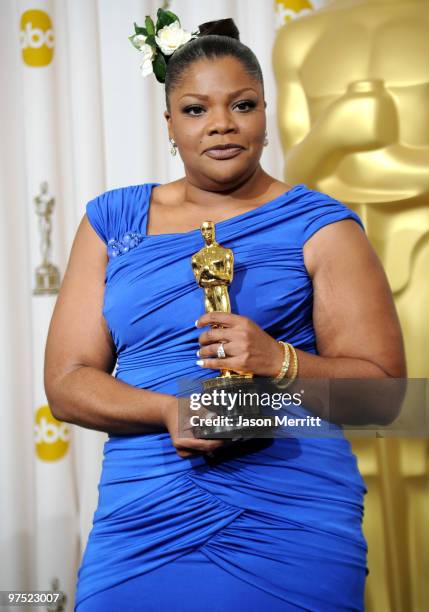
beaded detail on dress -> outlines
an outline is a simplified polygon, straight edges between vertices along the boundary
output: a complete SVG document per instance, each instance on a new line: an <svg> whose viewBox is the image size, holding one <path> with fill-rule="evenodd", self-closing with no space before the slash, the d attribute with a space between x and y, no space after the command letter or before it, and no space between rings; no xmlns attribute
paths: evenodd
<svg viewBox="0 0 429 612"><path fill-rule="evenodd" d="M121 238L117 239L113 238L109 239L107 244L108 248L108 257L116 257L125 253L139 244L143 240L143 236L141 233L132 231L127 231Z"/></svg>

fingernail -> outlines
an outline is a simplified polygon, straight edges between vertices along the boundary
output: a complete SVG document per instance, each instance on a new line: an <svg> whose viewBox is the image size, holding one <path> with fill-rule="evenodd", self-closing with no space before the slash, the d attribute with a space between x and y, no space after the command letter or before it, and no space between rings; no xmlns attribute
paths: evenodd
<svg viewBox="0 0 429 612"><path fill-rule="evenodd" d="M195 322L195 327L198 327L198 318Z"/></svg>
<svg viewBox="0 0 429 612"><path fill-rule="evenodd" d="M198 350L197 349L196 354L199 358L200 354L200 351Z"/></svg>
<svg viewBox="0 0 429 612"><path fill-rule="evenodd" d="M196 365L201 366L203 366L204 361L202 360L197 360L196 363Z"/></svg>

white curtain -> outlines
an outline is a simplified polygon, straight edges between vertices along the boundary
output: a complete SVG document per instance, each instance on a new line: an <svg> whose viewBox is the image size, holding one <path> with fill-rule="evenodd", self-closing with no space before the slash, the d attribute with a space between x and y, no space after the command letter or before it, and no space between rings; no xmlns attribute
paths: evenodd
<svg viewBox="0 0 429 612"><path fill-rule="evenodd" d="M4 0L0 1L0 80L2 92L0 99L1 138L0 143L0 284L0 329L3 347L0 356L0 409L1 413L0 476L1 495L0 514L0 590L63 590L68 598L61 610L72 610L76 572L91 526L98 495L97 489L105 434L59 423L50 414L43 388L43 353L55 295L33 295L36 267L42 262L41 233L34 199L41 194L41 183L47 182L46 202L54 198L50 259L63 275L75 232L88 200L107 189L150 181L169 182L183 176L182 160L170 156L165 120L163 87L153 77L141 78L138 67L139 57L128 41L134 21L142 23L146 14L154 15L162 3L146 0ZM283 162L276 126L276 98L270 53L279 19L279 3L258 0L170 1L168 7L180 17L183 27L189 30L206 21L232 16L239 27L242 41L253 48L263 68L266 94L269 145L263 152L262 165L267 172L281 179Z"/></svg>

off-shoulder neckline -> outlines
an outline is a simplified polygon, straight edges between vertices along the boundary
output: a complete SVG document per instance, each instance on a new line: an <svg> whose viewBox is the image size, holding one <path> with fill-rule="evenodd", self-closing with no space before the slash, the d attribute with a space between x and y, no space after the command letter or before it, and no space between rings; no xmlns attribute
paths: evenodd
<svg viewBox="0 0 429 612"><path fill-rule="evenodd" d="M180 232L156 234L147 235L147 229L151 196L154 187L162 184L160 183L153 182L149 183L146 183L147 188L146 192L145 211L145 219L144 223L143 236L145 240L155 238L185 236L190 236L200 234L200 228L198 228L184 232ZM280 200L286 197L299 188L307 188L304 183L300 183L273 199L261 204L250 210L220 221L215 223L215 228L221 228L232 222L248 217L256 212L275 204Z"/></svg>

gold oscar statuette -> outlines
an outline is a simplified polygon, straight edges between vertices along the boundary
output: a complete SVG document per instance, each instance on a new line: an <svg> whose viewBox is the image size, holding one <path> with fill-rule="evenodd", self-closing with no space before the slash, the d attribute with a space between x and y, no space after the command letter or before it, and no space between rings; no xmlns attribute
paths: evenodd
<svg viewBox="0 0 429 612"><path fill-rule="evenodd" d="M191 257L192 269L197 283L204 291L204 303L206 312L220 312L231 313L231 308L228 287L233 279L234 258L232 250L224 247L216 241L214 223L210 221L203 221L201 225L201 232L205 245ZM193 427L196 437L228 437L224 434L246 433L249 429L240 424L240 416L251 417L260 416L260 407L256 405L236 405L232 406L228 404L227 393L246 392L255 392L256 387L252 372L236 372L225 368L220 370L220 375L203 381L204 393L225 391L226 402L221 405L211 405L210 410L218 415L229 418L223 420L223 424L209 427L201 426ZM215 324L210 327L215 329L224 328L220 324ZM227 343L225 349L227 353Z"/></svg>
<svg viewBox="0 0 429 612"><path fill-rule="evenodd" d="M52 227L51 218L54 205L54 198L48 195L48 185L46 181L41 184L41 193L34 198L34 201L39 223L40 243L40 247L42 258L42 263L35 269L36 286L33 292L34 295L48 295L58 293L60 285L60 276L58 268L51 263L50 259L52 243L51 242L51 235Z"/></svg>

